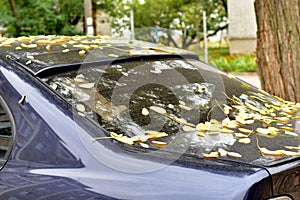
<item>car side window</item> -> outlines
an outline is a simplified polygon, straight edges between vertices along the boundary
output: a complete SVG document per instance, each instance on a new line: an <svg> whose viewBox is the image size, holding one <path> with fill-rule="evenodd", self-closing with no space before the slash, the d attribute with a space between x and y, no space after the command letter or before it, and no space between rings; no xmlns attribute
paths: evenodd
<svg viewBox="0 0 300 200"><path fill-rule="evenodd" d="M9 156L13 139L12 123L11 118L9 112L9 110L1 97L0 98L0 169L3 167L7 160Z"/></svg>

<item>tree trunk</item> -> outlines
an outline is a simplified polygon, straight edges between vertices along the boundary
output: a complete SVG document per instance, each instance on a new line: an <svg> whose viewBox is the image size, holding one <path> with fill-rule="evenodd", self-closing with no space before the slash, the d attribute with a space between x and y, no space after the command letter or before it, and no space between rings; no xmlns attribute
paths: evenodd
<svg viewBox="0 0 300 200"><path fill-rule="evenodd" d="M288 100L300 102L300 32L300 1L292 0L255 0L255 6L258 30L257 31L257 53L258 73L260 77L262 88L263 89L272 94Z"/></svg>
<svg viewBox="0 0 300 200"><path fill-rule="evenodd" d="M16 36L19 36L21 31L21 30L18 24L19 16L16 9L16 5L14 0L9 0L9 1L13 15L15 19L15 22Z"/></svg>

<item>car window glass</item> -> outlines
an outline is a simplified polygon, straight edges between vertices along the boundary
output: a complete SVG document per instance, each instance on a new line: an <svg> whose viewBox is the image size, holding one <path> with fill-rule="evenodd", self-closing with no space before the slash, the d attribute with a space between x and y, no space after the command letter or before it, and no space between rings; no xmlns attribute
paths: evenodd
<svg viewBox="0 0 300 200"><path fill-rule="evenodd" d="M168 59L169 60L139 61L112 64L107 66L87 67L75 72L68 72L44 79L48 84L74 106L77 113L83 117L89 118L107 130L107 139L138 148L155 149L164 148L179 135L183 136L178 142L178 148L184 148L184 140L193 133L185 153L195 154L201 157L220 157L261 164L265 164L298 155L300 140L297 114L299 105L291 102L287 102L279 98L274 98L266 93L236 79L232 75L228 75L196 60ZM97 135L91 135L91 139L94 138L97 142ZM294 147L292 152L285 146Z"/></svg>

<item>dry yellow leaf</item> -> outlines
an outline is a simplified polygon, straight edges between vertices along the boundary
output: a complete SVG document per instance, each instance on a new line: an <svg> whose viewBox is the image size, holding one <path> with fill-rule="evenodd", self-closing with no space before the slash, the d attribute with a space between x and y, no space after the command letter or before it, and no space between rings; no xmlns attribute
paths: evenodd
<svg viewBox="0 0 300 200"><path fill-rule="evenodd" d="M84 56L86 52L84 51L86 50L81 50L80 52L79 50L79 55L82 56Z"/></svg>
<svg viewBox="0 0 300 200"><path fill-rule="evenodd" d="M146 133L148 138L150 139L154 139L168 136L168 134L164 132L152 131L147 131L144 133Z"/></svg>
<svg viewBox="0 0 300 200"><path fill-rule="evenodd" d="M201 123L196 126L196 130L203 131L209 131L210 127L210 123L205 122L207 123L203 124L205 123Z"/></svg>
<svg viewBox="0 0 300 200"><path fill-rule="evenodd" d="M221 130L220 128L220 132L225 133L234 133L234 131L230 129L226 128L222 128Z"/></svg>
<svg viewBox="0 0 300 200"><path fill-rule="evenodd" d="M283 132L287 135L294 136L299 136L297 133L289 131L287 131Z"/></svg>
<svg viewBox="0 0 300 200"><path fill-rule="evenodd" d="M81 88L86 89L90 89L94 87L95 85L95 83L85 83L77 85Z"/></svg>
<svg viewBox="0 0 300 200"><path fill-rule="evenodd" d="M205 87L203 86L199 86L198 88L198 92L203 93L205 91Z"/></svg>
<svg viewBox="0 0 300 200"><path fill-rule="evenodd" d="M251 139L249 138L242 138L238 140L238 142L243 144L247 144L251 143Z"/></svg>
<svg viewBox="0 0 300 200"><path fill-rule="evenodd" d="M54 83L54 84L51 85L52 89L55 90L57 89L58 85Z"/></svg>
<svg viewBox="0 0 300 200"><path fill-rule="evenodd" d="M122 137L113 138L120 142L130 145L133 145L134 142L133 139L126 136L122 136Z"/></svg>
<svg viewBox="0 0 300 200"><path fill-rule="evenodd" d="M285 146L285 148L292 150L300 150L300 147L290 146Z"/></svg>
<svg viewBox="0 0 300 200"><path fill-rule="evenodd" d="M241 133L235 133L235 136L238 138L247 138L248 136L248 135Z"/></svg>
<svg viewBox="0 0 300 200"><path fill-rule="evenodd" d="M149 148L149 145L145 143L140 143L138 144L144 148Z"/></svg>
<svg viewBox="0 0 300 200"><path fill-rule="evenodd" d="M229 106L225 104L224 105L224 114L227 115L231 112L229 111L233 109Z"/></svg>
<svg viewBox="0 0 300 200"><path fill-rule="evenodd" d="M268 150L269 149L262 147L264 148L259 148L260 152L264 155L275 156L283 156L284 154L284 150L274 150L276 151Z"/></svg>
<svg viewBox="0 0 300 200"><path fill-rule="evenodd" d="M291 156L300 156L300 153L299 152L287 151L283 150L285 151L283 151L284 155Z"/></svg>
<svg viewBox="0 0 300 200"><path fill-rule="evenodd" d="M235 120L231 120L227 117L228 118L225 118L222 122L223 127L232 128L238 128L239 126L239 125Z"/></svg>
<svg viewBox="0 0 300 200"><path fill-rule="evenodd" d="M69 49L65 49L61 51L64 53L66 53L70 51Z"/></svg>
<svg viewBox="0 0 300 200"><path fill-rule="evenodd" d="M281 126L280 128L286 131L294 131L294 128L286 126Z"/></svg>
<svg viewBox="0 0 300 200"><path fill-rule="evenodd" d="M193 109L185 105L179 104L178 106L183 109L189 111Z"/></svg>
<svg viewBox="0 0 300 200"><path fill-rule="evenodd" d="M228 152L227 155L233 157L238 158L242 157L242 155L238 153L234 152Z"/></svg>
<svg viewBox="0 0 300 200"><path fill-rule="evenodd" d="M150 70L151 73L158 74L162 74L162 71L158 69L154 69L156 70Z"/></svg>
<svg viewBox="0 0 300 200"><path fill-rule="evenodd" d="M196 128L195 128L188 126L184 126L182 127L183 131L187 132L191 132L196 131Z"/></svg>
<svg viewBox="0 0 300 200"><path fill-rule="evenodd" d="M147 108L143 108L141 113L143 114L141 115L148 116L149 114L149 112Z"/></svg>
<svg viewBox="0 0 300 200"><path fill-rule="evenodd" d="M164 147L168 144L166 142L158 141L151 141L151 143L155 146L160 147Z"/></svg>
<svg viewBox="0 0 300 200"><path fill-rule="evenodd" d="M205 137L205 133L203 132L198 132L197 135L201 137Z"/></svg>
<svg viewBox="0 0 300 200"><path fill-rule="evenodd" d="M134 144L134 140L133 139L126 136L124 136L121 134L117 134L113 132L110 132L110 136L116 140L123 143L127 144L132 145Z"/></svg>
<svg viewBox="0 0 300 200"><path fill-rule="evenodd" d="M85 106L82 104L76 104L76 108L78 111L83 113L84 111L85 113Z"/></svg>
<svg viewBox="0 0 300 200"><path fill-rule="evenodd" d="M239 131L243 133L248 133L249 134L253 132L254 131L249 129L243 128L238 128Z"/></svg>
<svg viewBox="0 0 300 200"><path fill-rule="evenodd" d="M219 156L219 152L212 152L208 154L204 153L203 154L204 157L207 158L218 158Z"/></svg>
<svg viewBox="0 0 300 200"><path fill-rule="evenodd" d="M212 124L223 124L221 122L215 119L211 119L210 122Z"/></svg>
<svg viewBox="0 0 300 200"><path fill-rule="evenodd" d="M219 148L218 151L219 155L223 157L227 155L229 153L227 151L221 148Z"/></svg>
<svg viewBox="0 0 300 200"><path fill-rule="evenodd" d="M166 114L167 113L165 109L161 107L155 106L150 106L150 110L152 110L158 113L162 114Z"/></svg>
<svg viewBox="0 0 300 200"><path fill-rule="evenodd" d="M275 117L274 119L280 122L282 122L286 123L290 121L289 118L285 117Z"/></svg>

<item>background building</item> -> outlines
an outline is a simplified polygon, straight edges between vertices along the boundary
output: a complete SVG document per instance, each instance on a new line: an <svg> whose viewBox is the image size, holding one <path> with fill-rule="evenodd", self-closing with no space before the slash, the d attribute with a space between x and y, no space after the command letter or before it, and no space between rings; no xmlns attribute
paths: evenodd
<svg viewBox="0 0 300 200"><path fill-rule="evenodd" d="M229 30L230 54L245 53L254 53L256 50L256 31L257 33L256 20L254 6L254 0L228 0L228 8Z"/></svg>

